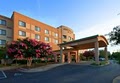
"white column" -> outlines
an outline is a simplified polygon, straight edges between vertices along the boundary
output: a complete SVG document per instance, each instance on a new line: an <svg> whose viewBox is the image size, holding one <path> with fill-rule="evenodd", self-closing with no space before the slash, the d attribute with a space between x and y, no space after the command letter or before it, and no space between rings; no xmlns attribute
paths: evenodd
<svg viewBox="0 0 120 83"><path fill-rule="evenodd" d="M99 45L98 41L96 42L95 43L95 60L98 65L99 63Z"/></svg>
<svg viewBox="0 0 120 83"><path fill-rule="evenodd" d="M104 48L105 56L105 61L108 61L108 56L107 47Z"/></svg>

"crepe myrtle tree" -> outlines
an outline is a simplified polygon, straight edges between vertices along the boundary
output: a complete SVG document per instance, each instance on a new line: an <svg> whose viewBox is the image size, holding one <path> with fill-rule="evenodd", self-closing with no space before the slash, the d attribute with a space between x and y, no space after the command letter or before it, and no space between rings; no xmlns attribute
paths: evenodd
<svg viewBox="0 0 120 83"><path fill-rule="evenodd" d="M13 41L12 43L8 45L7 54L8 52L9 57L19 59L17 58L22 59L27 59L27 66L31 66L33 58L35 58L46 57L46 58L51 55L54 55L52 49L49 44L47 44L43 42L38 41L34 39L24 38L26 39L18 39L17 41Z"/></svg>
<svg viewBox="0 0 120 83"><path fill-rule="evenodd" d="M95 57L93 56L95 55L93 51L85 51L83 54L84 58L85 56L88 61L90 59Z"/></svg>

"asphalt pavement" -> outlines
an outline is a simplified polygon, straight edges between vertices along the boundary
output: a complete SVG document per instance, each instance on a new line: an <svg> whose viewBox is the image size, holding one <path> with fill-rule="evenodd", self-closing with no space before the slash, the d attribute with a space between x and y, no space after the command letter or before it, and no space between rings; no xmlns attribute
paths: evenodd
<svg viewBox="0 0 120 83"><path fill-rule="evenodd" d="M104 66L92 66L88 64L88 65L75 64L71 63L73 64L67 64L56 67L45 71L26 73L27 72L21 72L16 69L17 70L14 70L4 71L7 76L7 78L3 79L0 80L0 83L28 83L26 82L31 83L112 83L112 82L115 77L120 75L120 65L119 65L115 63L111 62L111 64Z"/></svg>

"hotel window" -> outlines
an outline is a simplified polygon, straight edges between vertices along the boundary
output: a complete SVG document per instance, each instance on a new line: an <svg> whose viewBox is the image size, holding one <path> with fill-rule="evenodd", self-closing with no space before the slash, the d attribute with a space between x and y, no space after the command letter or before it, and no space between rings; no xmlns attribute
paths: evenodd
<svg viewBox="0 0 120 83"><path fill-rule="evenodd" d="M40 28L37 26L35 26L35 31L40 31Z"/></svg>
<svg viewBox="0 0 120 83"><path fill-rule="evenodd" d="M19 21L19 26L26 27L26 23L22 21Z"/></svg>
<svg viewBox="0 0 120 83"><path fill-rule="evenodd" d="M49 30L45 30L45 34L49 34Z"/></svg>
<svg viewBox="0 0 120 83"><path fill-rule="evenodd" d="M58 35L59 34L55 33L55 37L58 37Z"/></svg>
<svg viewBox="0 0 120 83"><path fill-rule="evenodd" d="M72 39L69 35L68 39L71 41Z"/></svg>
<svg viewBox="0 0 120 83"><path fill-rule="evenodd" d="M22 36L26 36L26 32L22 31L19 31L19 35Z"/></svg>
<svg viewBox="0 0 120 83"><path fill-rule="evenodd" d="M58 44L58 40L54 39L54 43Z"/></svg>
<svg viewBox="0 0 120 83"><path fill-rule="evenodd" d="M45 41L49 42L49 37L45 37Z"/></svg>
<svg viewBox="0 0 120 83"><path fill-rule="evenodd" d="M65 35L62 36L64 37L62 38L67 39L67 36Z"/></svg>
<svg viewBox="0 0 120 83"><path fill-rule="evenodd" d="M40 35L36 34L35 35L35 39L40 40Z"/></svg>
<svg viewBox="0 0 120 83"><path fill-rule="evenodd" d="M0 18L0 25L6 25L6 20L1 20Z"/></svg>
<svg viewBox="0 0 120 83"><path fill-rule="evenodd" d="M5 45L6 41L7 40L1 40L0 38L0 45Z"/></svg>
<svg viewBox="0 0 120 83"><path fill-rule="evenodd" d="M0 29L0 35L6 35L6 30L4 30Z"/></svg>

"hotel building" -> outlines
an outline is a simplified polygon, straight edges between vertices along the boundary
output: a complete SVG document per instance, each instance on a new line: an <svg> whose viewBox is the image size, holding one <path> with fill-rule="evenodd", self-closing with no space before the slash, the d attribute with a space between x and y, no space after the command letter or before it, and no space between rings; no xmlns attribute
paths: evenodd
<svg viewBox="0 0 120 83"><path fill-rule="evenodd" d="M48 43L52 46L53 50L58 50L60 49L58 45L58 44L74 40L75 39L75 35L73 31L73 30L68 27L62 25L58 27L54 27L41 22L24 15L21 14L17 12L13 12L12 16L11 17L11 18L1 15L0 16L0 46L4 46L7 41L10 42L18 39L22 39L27 37L32 39L36 39L36 40Z"/></svg>

